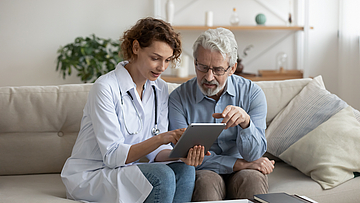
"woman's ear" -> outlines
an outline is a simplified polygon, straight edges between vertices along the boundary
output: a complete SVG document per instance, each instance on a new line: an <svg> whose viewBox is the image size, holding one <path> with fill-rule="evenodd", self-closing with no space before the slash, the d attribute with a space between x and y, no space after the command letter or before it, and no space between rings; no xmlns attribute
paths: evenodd
<svg viewBox="0 0 360 203"><path fill-rule="evenodd" d="M135 55L137 55L139 51L140 47L140 45L138 41L136 40L134 40L132 44L132 50Z"/></svg>

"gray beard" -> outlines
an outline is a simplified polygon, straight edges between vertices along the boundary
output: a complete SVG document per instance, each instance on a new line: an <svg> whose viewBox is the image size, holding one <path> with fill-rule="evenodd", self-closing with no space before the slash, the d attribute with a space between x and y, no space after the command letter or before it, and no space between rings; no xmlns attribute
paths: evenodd
<svg viewBox="0 0 360 203"><path fill-rule="evenodd" d="M210 82L205 80L207 79L202 79L201 82L201 84L198 84L200 89L203 94L209 97L214 96L217 94L225 87L226 83L224 83L221 87L219 84L216 80L210 81ZM214 90L205 88L201 85L205 83L206 84L215 84L216 86L216 88Z"/></svg>

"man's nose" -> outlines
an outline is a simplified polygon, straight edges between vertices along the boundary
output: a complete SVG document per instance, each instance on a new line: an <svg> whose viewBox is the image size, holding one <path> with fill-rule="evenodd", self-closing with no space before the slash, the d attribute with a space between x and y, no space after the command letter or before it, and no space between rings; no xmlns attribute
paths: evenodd
<svg viewBox="0 0 360 203"><path fill-rule="evenodd" d="M205 75L205 79L208 81L212 81L214 78L214 76L213 69L209 69Z"/></svg>

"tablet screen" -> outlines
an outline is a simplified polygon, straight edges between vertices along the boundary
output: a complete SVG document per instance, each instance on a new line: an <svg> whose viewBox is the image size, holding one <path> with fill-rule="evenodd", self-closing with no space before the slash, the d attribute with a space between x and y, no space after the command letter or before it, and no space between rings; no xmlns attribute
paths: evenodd
<svg viewBox="0 0 360 203"><path fill-rule="evenodd" d="M187 128L174 147L169 156L169 158L179 158L186 157L189 149L196 145L201 145L205 147L205 153L209 150L211 146L220 134L225 127L227 123L191 123Z"/></svg>

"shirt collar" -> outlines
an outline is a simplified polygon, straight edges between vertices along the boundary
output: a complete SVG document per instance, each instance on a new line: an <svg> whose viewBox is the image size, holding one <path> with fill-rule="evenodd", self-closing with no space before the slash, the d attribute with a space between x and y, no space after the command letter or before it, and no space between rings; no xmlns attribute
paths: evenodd
<svg viewBox="0 0 360 203"><path fill-rule="evenodd" d="M226 94L226 93L233 97L236 95L235 89L233 83L231 79L232 76L229 76L227 79L227 85L225 86L225 90L222 95ZM196 88L195 92L196 98L196 103L197 103L201 102L204 98L208 98L207 96L202 93L200 89L198 84L197 83L197 79L196 77L194 81L196 84Z"/></svg>
<svg viewBox="0 0 360 203"><path fill-rule="evenodd" d="M121 61L117 66L115 70L116 79L118 80L118 83L122 92L126 92L130 90L130 89L134 89L136 88L136 84L133 81L131 76L127 70L124 66L130 62L127 61ZM158 86L157 82L155 81L153 81L147 80L144 86L144 90L145 89L150 86L154 85L156 89L156 91L161 91L161 90Z"/></svg>

